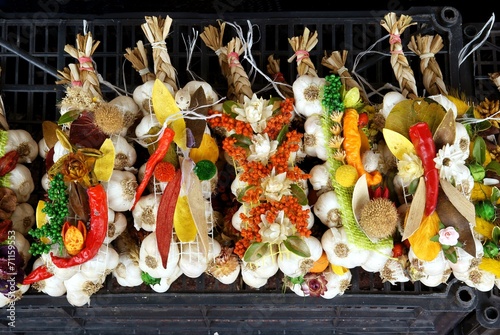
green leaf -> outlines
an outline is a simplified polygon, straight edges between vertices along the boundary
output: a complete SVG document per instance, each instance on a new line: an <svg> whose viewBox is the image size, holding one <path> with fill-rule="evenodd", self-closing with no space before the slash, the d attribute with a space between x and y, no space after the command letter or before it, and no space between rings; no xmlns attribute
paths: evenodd
<svg viewBox="0 0 500 335"><path fill-rule="evenodd" d="M472 155L476 162L477 163L481 165L485 162L486 149L486 145L484 139L480 136L478 136L474 141Z"/></svg>
<svg viewBox="0 0 500 335"><path fill-rule="evenodd" d="M81 112L79 111L69 111L60 116L58 123L59 125L72 122L75 120L80 116Z"/></svg>
<svg viewBox="0 0 500 335"><path fill-rule="evenodd" d="M408 190L409 194L415 194L416 191L419 183L419 178L417 178L413 180L408 187Z"/></svg>
<svg viewBox="0 0 500 335"><path fill-rule="evenodd" d="M306 194L302 188L296 184L291 184L290 186L292 194L297 200L298 201L300 205L304 206L308 204L308 199Z"/></svg>
<svg viewBox="0 0 500 335"><path fill-rule="evenodd" d="M159 278L155 278L150 275L146 272L142 271L141 274L141 278L145 284L150 285L155 285L160 283L161 279Z"/></svg>
<svg viewBox="0 0 500 335"><path fill-rule="evenodd" d="M446 252L444 253L445 257L453 263L456 263L457 261L457 257L456 253L453 248L453 252Z"/></svg>
<svg viewBox="0 0 500 335"><path fill-rule="evenodd" d="M430 240L434 242L439 242L439 235L435 235L431 237Z"/></svg>
<svg viewBox="0 0 500 335"><path fill-rule="evenodd" d="M278 135L276 140L277 140L280 145L288 132L289 127L287 126L289 125L285 125L281 130Z"/></svg>
<svg viewBox="0 0 500 335"><path fill-rule="evenodd" d="M268 250L269 246L269 242L253 242L248 248L245 253L243 258L245 262L254 262L256 261L265 255Z"/></svg>
<svg viewBox="0 0 500 335"><path fill-rule="evenodd" d="M310 257L310 252L309 248L307 244L301 237L295 236L289 236L286 240L282 241L287 249L291 252L299 256L304 257Z"/></svg>
<svg viewBox="0 0 500 335"><path fill-rule="evenodd" d="M494 160L492 160L485 168L486 170L491 171L500 176L500 163L498 161Z"/></svg>
<svg viewBox="0 0 500 335"><path fill-rule="evenodd" d="M234 144L236 145L244 148L248 148L252 143L251 139L243 135L239 134L232 134L230 137L234 138L238 141Z"/></svg>
<svg viewBox="0 0 500 335"><path fill-rule="evenodd" d="M287 277L290 282L291 283L295 285L300 285L305 281L303 277L304 276L292 277L288 277L287 275Z"/></svg>
<svg viewBox="0 0 500 335"><path fill-rule="evenodd" d="M445 251L451 248L450 247L449 245L444 245L443 243L442 248L444 251Z"/></svg>
<svg viewBox="0 0 500 335"><path fill-rule="evenodd" d="M491 241L487 241L483 246L483 250L485 257L491 258L495 258L498 254L499 252L499 248L497 244Z"/></svg>
<svg viewBox="0 0 500 335"><path fill-rule="evenodd" d="M227 114L234 118L238 115L233 110L234 107L239 107L239 105L237 102L230 100L228 100L223 103L223 111Z"/></svg>
<svg viewBox="0 0 500 335"><path fill-rule="evenodd" d="M498 200L499 198L500 200L500 189L497 188L499 187L494 186L492 189L492 193L490 199L490 200L492 204L496 204Z"/></svg>
<svg viewBox="0 0 500 335"><path fill-rule="evenodd" d="M240 203L244 201L242 199L248 190L254 187L253 185L249 185L245 187L238 193L237 198L237 199Z"/></svg>
<svg viewBox="0 0 500 335"><path fill-rule="evenodd" d="M468 167L474 180L474 181L479 182L483 180L486 174L486 171L484 167L479 163L473 163L468 166Z"/></svg>
<svg viewBox="0 0 500 335"><path fill-rule="evenodd" d="M492 126L490 121L486 120L479 122L474 124L474 131L476 132L480 132L484 131L488 129Z"/></svg>
<svg viewBox="0 0 500 335"><path fill-rule="evenodd" d="M500 240L500 228L499 226L495 226L492 231L492 239L494 243L498 245Z"/></svg>

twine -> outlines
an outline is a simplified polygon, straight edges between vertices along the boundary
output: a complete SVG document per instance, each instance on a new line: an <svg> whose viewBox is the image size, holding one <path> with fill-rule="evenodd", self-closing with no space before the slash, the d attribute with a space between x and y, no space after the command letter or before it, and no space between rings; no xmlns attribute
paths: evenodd
<svg viewBox="0 0 500 335"><path fill-rule="evenodd" d="M228 63L230 67L238 66L240 64L239 59L239 54L236 52L229 52L227 56Z"/></svg>

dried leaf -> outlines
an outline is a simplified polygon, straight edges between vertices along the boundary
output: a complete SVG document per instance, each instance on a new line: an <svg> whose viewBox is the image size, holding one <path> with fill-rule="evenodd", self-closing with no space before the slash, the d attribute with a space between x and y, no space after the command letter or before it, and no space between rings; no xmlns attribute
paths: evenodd
<svg viewBox="0 0 500 335"><path fill-rule="evenodd" d="M446 180L440 178L440 184L442 189L456 209L471 223L475 222L475 207L473 203L467 199L463 193L462 193Z"/></svg>
<svg viewBox="0 0 500 335"><path fill-rule="evenodd" d="M355 185L353 190L352 201L352 207L355 218L357 223L359 224L359 221L363 207L370 201L370 198L368 186L366 179L366 174L363 174L357 181Z"/></svg>
<svg viewBox="0 0 500 335"><path fill-rule="evenodd" d="M65 149L71 152L73 152L73 148L68 138L65 133L60 130L61 129L56 129L56 136L58 140Z"/></svg>
<svg viewBox="0 0 500 335"><path fill-rule="evenodd" d="M418 229L408 238L416 257L424 261L431 261L435 259L441 250L441 246L438 242L434 242L430 239L439 232L439 226L440 218L435 210L431 215L425 217L422 221Z"/></svg>
<svg viewBox="0 0 500 335"><path fill-rule="evenodd" d="M208 107L200 107L203 106L207 106L206 96L202 86L200 86L193 94L191 98L190 110L195 111L197 115L203 116L196 119L185 119L186 127L190 129L192 134L194 138L194 144L191 148L198 148L202 141L206 126L206 121L204 117L208 115Z"/></svg>
<svg viewBox="0 0 500 335"><path fill-rule="evenodd" d="M421 224L424 214L426 199L426 191L424 177L420 177L416 192L415 193L407 216L402 239L403 240L410 238L419 228Z"/></svg>
<svg viewBox="0 0 500 335"><path fill-rule="evenodd" d="M79 118L72 122L70 130L69 139L72 144L77 147L99 149L106 138L108 138L96 125L94 121L94 117L92 113L87 112L82 114Z"/></svg>
<svg viewBox="0 0 500 335"><path fill-rule="evenodd" d="M297 255L302 257L306 257L306 258L311 256L309 248L307 244L301 237L297 236L289 236L285 241L284 239L283 243L288 250L293 253Z"/></svg>
<svg viewBox="0 0 500 335"><path fill-rule="evenodd" d="M416 154L415 148L412 142L408 138L401 134L388 128L383 128L383 135L387 146L393 155L399 160L403 160L403 154L409 154L411 153Z"/></svg>
<svg viewBox="0 0 500 335"><path fill-rule="evenodd" d="M480 269L494 274L497 279L500 278L500 261L496 259L489 258L483 257L481 260L481 262L478 267Z"/></svg>
<svg viewBox="0 0 500 335"><path fill-rule="evenodd" d="M206 203L203 197L201 181L199 180L193 172L191 172L190 180L193 182L190 185L188 194L187 199L188 197L189 208L193 219L195 224L196 229L201 245L201 249L206 257L208 257L209 247L208 228L207 223L207 219L205 213L205 205Z"/></svg>
<svg viewBox="0 0 500 335"><path fill-rule="evenodd" d="M181 114L181 112L175 101L175 99L172 94L164 84L157 78L153 86L152 99L153 109L158 121L162 126L167 120L167 125L171 126L175 133L174 142L183 150L187 149L186 142L186 126L185 121Z"/></svg>
<svg viewBox="0 0 500 335"><path fill-rule="evenodd" d="M90 209L88 203L88 196L85 188L79 183L69 183L68 190L69 201L69 205L72 210L76 216L78 216L81 220L85 221L89 221L89 217Z"/></svg>
<svg viewBox="0 0 500 335"><path fill-rule="evenodd" d="M56 133L56 129L59 129L59 127L55 122L49 121L43 121L42 123L42 127L43 137L45 141L45 143L49 149L53 147L58 140Z"/></svg>
<svg viewBox="0 0 500 335"><path fill-rule="evenodd" d="M453 111L449 110L446 114L434 133L433 138L437 149L442 148L446 144L453 144L455 140L456 129L455 122L455 117Z"/></svg>
<svg viewBox="0 0 500 335"><path fill-rule="evenodd" d="M113 172L115 161L115 149L112 140L109 138L105 140L101 146L100 151L102 155L100 158L96 159L94 167L94 172L96 176L97 180L105 182L109 181Z"/></svg>
<svg viewBox="0 0 500 335"><path fill-rule="evenodd" d="M166 268L173 234L173 228L174 214L178 197L180 190L182 178L182 173L180 169L178 169L172 180L167 185L161 197L159 206L158 208L156 230L157 244L163 267Z"/></svg>
<svg viewBox="0 0 500 335"><path fill-rule="evenodd" d="M475 224L475 215L473 216L471 221L460 212L462 211L468 216L467 210L457 208L444 190L440 188L436 210L444 226L452 226L459 232L459 240L463 245L463 249L472 256L476 258L476 247L470 222Z"/></svg>
<svg viewBox="0 0 500 335"><path fill-rule="evenodd" d="M216 141L210 134L204 133L200 146L197 148L192 148L189 153L189 157L193 160L194 163L197 163L202 160L210 160L215 164L219 157L219 149L218 145Z"/></svg>
<svg viewBox="0 0 500 335"><path fill-rule="evenodd" d="M174 228L177 236L180 242L192 242L195 240L197 233L196 225L192 216L190 209L187 195L183 195L178 198L175 210L174 217Z"/></svg>
<svg viewBox="0 0 500 335"><path fill-rule="evenodd" d="M251 263L256 261L262 257L268 252L269 248L269 243L267 242L253 242L247 249L245 253L243 258L245 262Z"/></svg>

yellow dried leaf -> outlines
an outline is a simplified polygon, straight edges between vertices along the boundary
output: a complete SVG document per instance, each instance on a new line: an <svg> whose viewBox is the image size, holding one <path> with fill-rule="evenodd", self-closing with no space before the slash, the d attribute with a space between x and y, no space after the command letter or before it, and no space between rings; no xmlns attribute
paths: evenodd
<svg viewBox="0 0 500 335"><path fill-rule="evenodd" d="M189 157L194 161L192 162L197 163L202 160L211 160L214 164L217 162L219 155L219 149L216 141L213 137L206 133L204 133L200 146L198 148L194 148L190 150Z"/></svg>
<svg viewBox="0 0 500 335"><path fill-rule="evenodd" d="M56 135L58 140L66 150L72 152L74 151L72 146L66 134L61 131L60 129L56 129Z"/></svg>
<svg viewBox="0 0 500 335"><path fill-rule="evenodd" d="M53 147L57 141L58 140L56 132L56 129L60 129L56 122L50 121L43 121L42 124L43 137L45 141L45 143L49 149Z"/></svg>
<svg viewBox="0 0 500 335"><path fill-rule="evenodd" d="M188 194L188 201L190 210L199 238L201 249L204 253L205 257L208 257L208 253L210 249L209 242L207 220L205 213L205 201L203 197L201 181L197 177L191 169L191 183Z"/></svg>
<svg viewBox="0 0 500 335"><path fill-rule="evenodd" d="M496 278L500 278L500 261L495 259L483 257L480 264L479 265L479 269L489 272L494 274Z"/></svg>
<svg viewBox="0 0 500 335"><path fill-rule="evenodd" d="M331 264L330 265L330 266L333 272L338 275L342 275L346 273L346 272L350 270L342 266Z"/></svg>
<svg viewBox="0 0 500 335"><path fill-rule="evenodd" d="M186 150L186 124L179 107L178 107L172 94L164 84L157 78L153 86L152 97L152 101L153 109L159 123L163 125L167 120L167 125L171 127L175 132L174 141L182 150Z"/></svg>
<svg viewBox="0 0 500 335"><path fill-rule="evenodd" d="M492 231L495 226L495 225L480 217L476 217L475 219L475 223L474 230L478 233L482 235L486 238L491 240L492 238Z"/></svg>
<svg viewBox="0 0 500 335"><path fill-rule="evenodd" d="M36 209L36 213L35 217L36 221L36 227L39 228L40 228L48 222L48 218L46 214L46 213L43 212L43 208L45 207L45 201L41 200L39 200Z"/></svg>
<svg viewBox="0 0 500 335"><path fill-rule="evenodd" d="M435 259L439 253L441 249L441 245L437 242L431 241L431 239L434 235L438 234L439 228L439 224L440 220L438 215L435 210L432 214L424 218L420 226L413 235L408 238L409 241L415 254L420 260L427 261L431 261Z"/></svg>
<svg viewBox="0 0 500 335"><path fill-rule="evenodd" d="M398 160L402 160L404 153L410 154L411 153L416 154L415 149L413 143L407 138L403 135L393 130L384 127L383 131L383 135L387 146L391 152Z"/></svg>
<svg viewBox="0 0 500 335"><path fill-rule="evenodd" d="M113 172L115 160L115 149L112 140L108 138L103 143L100 148L102 155L100 158L96 159L94 167L94 172L98 180L106 182L110 179Z"/></svg>
<svg viewBox="0 0 500 335"><path fill-rule="evenodd" d="M184 242L191 242L195 240L197 232L196 225L193 219L189 206L188 197L185 195L179 196L177 202L174 213L174 228L179 241Z"/></svg>

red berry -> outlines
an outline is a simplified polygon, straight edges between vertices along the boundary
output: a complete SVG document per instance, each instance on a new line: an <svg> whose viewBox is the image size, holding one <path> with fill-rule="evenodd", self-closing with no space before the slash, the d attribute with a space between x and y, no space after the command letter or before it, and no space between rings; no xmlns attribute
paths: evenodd
<svg viewBox="0 0 500 335"><path fill-rule="evenodd" d="M403 255L404 248L403 244L398 242L399 243L395 243L392 250L393 257L399 257Z"/></svg>
<svg viewBox="0 0 500 335"><path fill-rule="evenodd" d="M367 124L368 126L369 118L367 113L361 113L360 115L359 113L358 126L361 127L365 127Z"/></svg>

